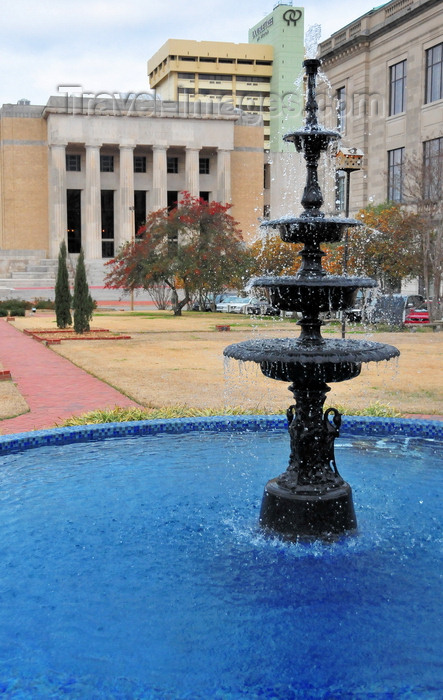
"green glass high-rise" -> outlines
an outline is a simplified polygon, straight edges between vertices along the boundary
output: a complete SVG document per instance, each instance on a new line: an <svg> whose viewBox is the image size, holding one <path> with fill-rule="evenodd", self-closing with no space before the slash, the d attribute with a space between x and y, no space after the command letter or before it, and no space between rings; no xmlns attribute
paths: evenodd
<svg viewBox="0 0 443 700"><path fill-rule="evenodd" d="M271 13L249 30L248 42L254 44L265 44L273 46L273 64L270 88L269 120L270 130L270 152L279 152L289 150L289 145L282 141L282 136L289 131L300 127L302 123L303 84L302 77L302 63L304 59L304 7L294 7L289 2L277 4ZM268 117L264 114L265 124Z"/></svg>

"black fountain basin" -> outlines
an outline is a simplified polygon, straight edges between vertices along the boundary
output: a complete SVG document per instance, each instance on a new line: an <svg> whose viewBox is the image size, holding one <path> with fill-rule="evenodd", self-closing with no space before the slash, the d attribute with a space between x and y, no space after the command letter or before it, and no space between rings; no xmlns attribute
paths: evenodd
<svg viewBox="0 0 443 700"><path fill-rule="evenodd" d="M261 228L273 228L278 229L281 238L284 242L297 243L304 243L308 242L312 244L317 245L322 242L327 243L340 241L346 228L350 227L361 226L361 222L351 218L312 216L301 216L299 217L289 217L266 221L261 224Z"/></svg>
<svg viewBox="0 0 443 700"><path fill-rule="evenodd" d="M317 152L326 150L330 143L338 141L341 137L339 133L335 131L325 129L318 124L316 125L303 128L294 132L289 132L282 137L285 142L293 142L298 152L303 151L307 152L312 148Z"/></svg>
<svg viewBox="0 0 443 700"><path fill-rule="evenodd" d="M293 276L271 277L259 277L251 279L249 286L254 288L258 287L270 289L270 302L275 308L285 311L304 311L310 313L314 313L348 309L354 306L357 293L359 289L377 287L376 282L370 278L326 276L320 277L301 277Z"/></svg>
<svg viewBox="0 0 443 700"><path fill-rule="evenodd" d="M362 340L322 339L316 342L308 341L301 341L297 338L280 338L276 339L255 339L227 346L224 350L224 355L245 362L251 361L259 364L264 375L274 379L293 382L304 386L317 384L321 382L341 382L359 375L362 363L392 359L400 354L394 346Z"/></svg>

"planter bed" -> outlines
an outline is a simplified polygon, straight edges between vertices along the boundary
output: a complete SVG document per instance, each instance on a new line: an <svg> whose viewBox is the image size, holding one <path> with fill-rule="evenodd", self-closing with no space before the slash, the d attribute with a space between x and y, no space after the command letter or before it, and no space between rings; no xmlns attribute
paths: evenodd
<svg viewBox="0 0 443 700"><path fill-rule="evenodd" d="M39 342L44 342L48 344L58 344L63 340L112 340L131 339L130 335L117 334L105 329L95 329L78 335L73 329L61 329L57 330L53 329L47 330L28 330L23 331L28 335L29 335Z"/></svg>
<svg viewBox="0 0 443 700"><path fill-rule="evenodd" d="M59 335L66 334L74 334L75 332L72 328L58 329L52 329L24 329L23 332L28 335L42 335L55 334ZM111 333L108 329L98 328L86 333Z"/></svg>

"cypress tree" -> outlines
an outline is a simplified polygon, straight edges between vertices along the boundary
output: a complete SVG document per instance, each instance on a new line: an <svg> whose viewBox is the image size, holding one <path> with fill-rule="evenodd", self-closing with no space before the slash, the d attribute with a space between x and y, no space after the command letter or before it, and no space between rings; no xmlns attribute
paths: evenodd
<svg viewBox="0 0 443 700"><path fill-rule="evenodd" d="M90 330L89 323L92 317L94 306L94 302L90 294L86 276L86 271L84 261L84 254L82 249L81 249L77 264L75 277L73 302L74 316L74 329L76 333L83 333Z"/></svg>
<svg viewBox="0 0 443 700"><path fill-rule="evenodd" d="M63 329L72 324L72 318L70 308L72 298L69 287L69 281L66 258L67 258L67 251L65 241L61 242L58 260L57 278L55 288L55 310L57 327Z"/></svg>

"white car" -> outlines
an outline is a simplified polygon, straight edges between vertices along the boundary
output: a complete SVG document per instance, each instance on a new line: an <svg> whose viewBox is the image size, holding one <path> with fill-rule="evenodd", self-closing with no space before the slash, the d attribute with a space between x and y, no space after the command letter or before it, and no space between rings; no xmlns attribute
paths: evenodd
<svg viewBox="0 0 443 700"><path fill-rule="evenodd" d="M237 296L232 295L224 297L222 301L216 304L216 311L219 312L225 312L223 313L229 312L230 308L229 308L231 304L234 304L240 301L243 301L243 299Z"/></svg>
<svg viewBox="0 0 443 700"><path fill-rule="evenodd" d="M243 298L242 297L235 299L235 301L228 304L228 312L233 313L248 313L248 309L255 300L250 297Z"/></svg>

